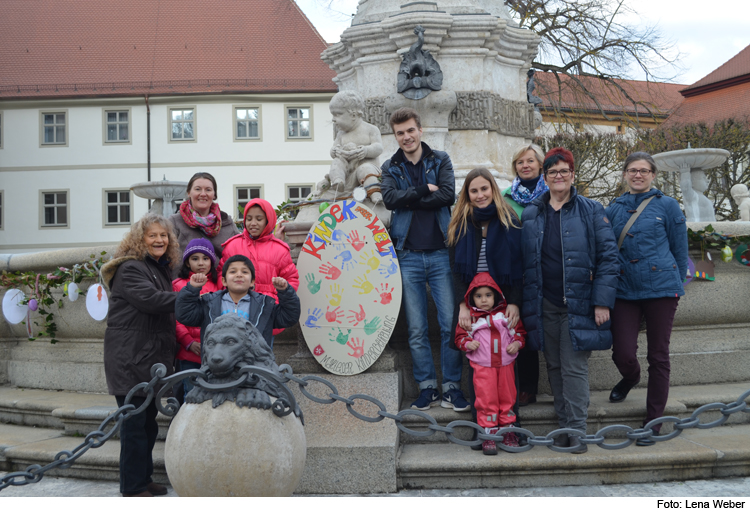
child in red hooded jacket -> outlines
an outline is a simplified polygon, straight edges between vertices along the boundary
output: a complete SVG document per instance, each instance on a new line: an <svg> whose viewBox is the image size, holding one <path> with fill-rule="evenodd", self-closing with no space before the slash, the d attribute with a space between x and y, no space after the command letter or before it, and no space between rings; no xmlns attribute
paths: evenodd
<svg viewBox="0 0 750 525"><path fill-rule="evenodd" d="M245 207L244 216L245 230L240 234L236 235L223 243L222 258L217 270L220 274L224 263L230 256L241 254L249 258L255 267L255 292L271 296L278 302L277 290L272 283L272 277L283 277L296 292L299 286L299 275L297 269L292 260L288 245L273 235L277 221L275 212L271 204L264 199L256 198L248 202ZM284 329L274 329L273 335L281 333Z"/></svg>
<svg viewBox="0 0 750 525"><path fill-rule="evenodd" d="M477 423L484 428L487 434L496 434L500 426L505 427L513 426L516 416L512 409L517 396L514 369L514 363L519 351L525 344L525 331L520 320L513 330L508 328L508 321L505 315L507 304L499 287L487 272L481 272L474 277L465 296L466 303L471 313L472 327L468 332L457 325L455 343L458 348L466 352L474 373L475 400L474 405L477 411ZM481 445L484 455L494 455L498 453L495 441L487 440ZM503 445L518 447L516 433L509 432L504 435Z"/></svg>

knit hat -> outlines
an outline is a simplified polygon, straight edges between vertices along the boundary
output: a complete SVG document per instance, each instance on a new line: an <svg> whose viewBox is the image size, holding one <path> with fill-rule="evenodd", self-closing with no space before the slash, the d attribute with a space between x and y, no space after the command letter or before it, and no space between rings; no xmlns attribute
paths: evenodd
<svg viewBox="0 0 750 525"><path fill-rule="evenodd" d="M197 238L199 239L194 239L189 242L183 254L183 263L188 260L191 255L195 253L202 253L209 257L215 267L217 263L214 248L211 242L203 238Z"/></svg>

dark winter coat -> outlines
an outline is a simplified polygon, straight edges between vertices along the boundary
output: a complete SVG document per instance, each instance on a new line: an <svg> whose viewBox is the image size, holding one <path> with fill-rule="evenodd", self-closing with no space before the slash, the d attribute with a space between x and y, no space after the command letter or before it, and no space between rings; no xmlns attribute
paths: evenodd
<svg viewBox="0 0 750 525"><path fill-rule="evenodd" d="M617 240L625 225L638 205L646 198L654 196L626 234L619 254L620 274L618 279L617 298L627 300L640 300L667 297L678 297L684 295L683 281L687 271L688 261L688 252L686 219L676 200L666 196L659 190L654 188L647 192L639 194L626 193L614 200L606 210L606 215L610 221Z"/></svg>
<svg viewBox="0 0 750 525"><path fill-rule="evenodd" d="M397 250L403 249L411 224L413 210L434 210L437 215L438 224L443 236L443 240L447 239L447 230L451 215L450 207L455 202L455 179L451 161L447 153L431 149L422 141L422 147L425 151L422 161L424 168L424 183L416 187L412 184L412 179L405 165L406 159L401 148L382 165L382 176L381 191L384 204L388 210L393 210L389 232L393 243ZM434 192L429 191L428 184L435 184L439 189Z"/></svg>
<svg viewBox="0 0 750 525"><path fill-rule="evenodd" d="M171 270L148 255L143 261L130 257L122 257L108 262L102 268L102 277L110 290L109 307L104 342L104 365L109 395L125 395L137 384L151 379L151 367L157 363L165 364L168 374L173 373L173 364L177 349L174 312L177 293L172 291Z"/></svg>
<svg viewBox="0 0 750 525"><path fill-rule="evenodd" d="M272 347L273 328L287 328L296 324L299 320L301 309L299 299L291 285L284 290L278 292L278 305L273 297L252 291L248 292L251 300L249 315L249 320L259 330L269 346ZM176 303L176 317L178 321L186 326L200 326L201 342L202 346L206 327L222 314L222 297L229 292L226 290L200 295L200 290L188 284L179 292Z"/></svg>
<svg viewBox="0 0 750 525"><path fill-rule="evenodd" d="M561 234L563 257L564 296L568 311L569 328L573 347L578 351L603 350L611 347L612 341L609 321L597 327L594 316L594 306L605 306L611 309L614 305L619 271L615 238L601 204L578 195L575 188L571 188L571 198L561 209ZM527 331L527 344L529 349L544 350L542 307L543 303L541 257L550 193L546 193L525 207L522 218L522 243L524 262L524 285L522 319Z"/></svg>

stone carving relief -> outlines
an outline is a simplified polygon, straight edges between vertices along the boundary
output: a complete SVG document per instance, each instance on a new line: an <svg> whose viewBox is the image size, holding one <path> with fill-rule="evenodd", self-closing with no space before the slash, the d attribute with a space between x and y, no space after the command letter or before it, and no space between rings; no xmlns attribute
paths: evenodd
<svg viewBox="0 0 750 525"><path fill-rule="evenodd" d="M481 91L469 91L465 92L457 92L457 108L450 114L449 130L491 130L505 135L528 138L532 138L534 134L534 111L533 106L525 102L505 99L497 94ZM366 99L366 120L379 128L382 134L391 134L389 123L390 114L385 108L385 97L374 97Z"/></svg>

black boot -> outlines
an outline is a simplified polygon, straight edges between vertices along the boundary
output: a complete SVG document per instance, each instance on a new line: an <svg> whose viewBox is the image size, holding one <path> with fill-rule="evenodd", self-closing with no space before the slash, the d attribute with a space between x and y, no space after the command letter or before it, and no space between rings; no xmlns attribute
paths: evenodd
<svg viewBox="0 0 750 525"><path fill-rule="evenodd" d="M630 383L623 379L612 389L609 399L610 402L615 403L621 402L625 400L629 392L632 388L638 384L638 382L634 383Z"/></svg>

